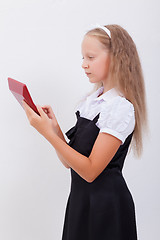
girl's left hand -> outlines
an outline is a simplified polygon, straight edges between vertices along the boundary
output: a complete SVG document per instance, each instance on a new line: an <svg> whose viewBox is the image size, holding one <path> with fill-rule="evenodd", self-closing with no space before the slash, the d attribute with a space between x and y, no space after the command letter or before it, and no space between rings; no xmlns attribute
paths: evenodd
<svg viewBox="0 0 160 240"><path fill-rule="evenodd" d="M52 120L49 118L40 105L36 105L37 108L40 115L40 116L23 100L22 102L24 110L25 110L27 116L31 126L32 126L41 134L46 138L56 133L53 131Z"/></svg>

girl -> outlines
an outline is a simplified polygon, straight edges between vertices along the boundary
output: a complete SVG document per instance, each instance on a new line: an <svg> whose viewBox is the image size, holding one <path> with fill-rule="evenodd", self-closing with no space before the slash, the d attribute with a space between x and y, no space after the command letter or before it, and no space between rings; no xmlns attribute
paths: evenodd
<svg viewBox="0 0 160 240"><path fill-rule="evenodd" d="M70 141L67 143L51 107L47 105L41 106L37 105L40 115L38 115L23 101L23 105L31 126L32 126L49 141L56 151L59 158L67 169L68 167L71 172L71 190L68 198L63 229L62 240L137 240L137 232L134 201L122 173L123 164L131 143L134 143L134 152L140 158L142 151L142 127L147 127L147 117L144 81L140 62L136 47L132 39L125 29L118 25L114 24L104 26L98 25L86 33L82 42L82 51L83 61L82 66L89 79L90 82L94 84L94 90L79 103L76 113L77 121L75 125L65 133Z"/></svg>

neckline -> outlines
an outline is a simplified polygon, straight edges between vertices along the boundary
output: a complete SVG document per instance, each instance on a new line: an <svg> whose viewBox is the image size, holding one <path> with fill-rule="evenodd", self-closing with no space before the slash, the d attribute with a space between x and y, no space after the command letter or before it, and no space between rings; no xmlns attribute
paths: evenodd
<svg viewBox="0 0 160 240"><path fill-rule="evenodd" d="M125 96L114 87L110 89L103 93L104 89L104 86L101 86L101 87L97 89L97 90L87 97L87 101L98 101L102 100L107 101L115 97L120 96L124 97Z"/></svg>
<svg viewBox="0 0 160 240"><path fill-rule="evenodd" d="M113 97L122 95L123 94L119 93L115 87L113 87L109 89L105 92L104 91L104 86L102 86L96 91L97 93L97 97L95 98L100 99L104 98L102 99L112 98Z"/></svg>

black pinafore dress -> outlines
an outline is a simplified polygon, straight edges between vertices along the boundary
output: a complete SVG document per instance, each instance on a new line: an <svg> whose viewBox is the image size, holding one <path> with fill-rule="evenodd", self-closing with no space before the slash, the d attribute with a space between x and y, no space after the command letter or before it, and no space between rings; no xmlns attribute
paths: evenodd
<svg viewBox="0 0 160 240"><path fill-rule="evenodd" d="M133 131L126 139L123 145L121 145L110 162L97 178L92 182L90 183L85 180L71 168L71 186L66 208L62 236L62 240L137 240L137 233L134 201L122 174L122 170L125 158L132 138ZM88 157L90 155L92 148L100 130L96 124L100 113L92 120L80 116L80 112L76 110L77 121L74 127L73 127L65 133L70 140L68 144L78 152Z"/></svg>

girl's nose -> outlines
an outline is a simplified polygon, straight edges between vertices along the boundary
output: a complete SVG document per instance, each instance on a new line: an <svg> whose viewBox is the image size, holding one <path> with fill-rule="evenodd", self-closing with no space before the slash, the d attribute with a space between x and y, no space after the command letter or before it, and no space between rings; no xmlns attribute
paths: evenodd
<svg viewBox="0 0 160 240"><path fill-rule="evenodd" d="M83 69L88 68L88 64L85 62L82 63L82 68L85 68Z"/></svg>

